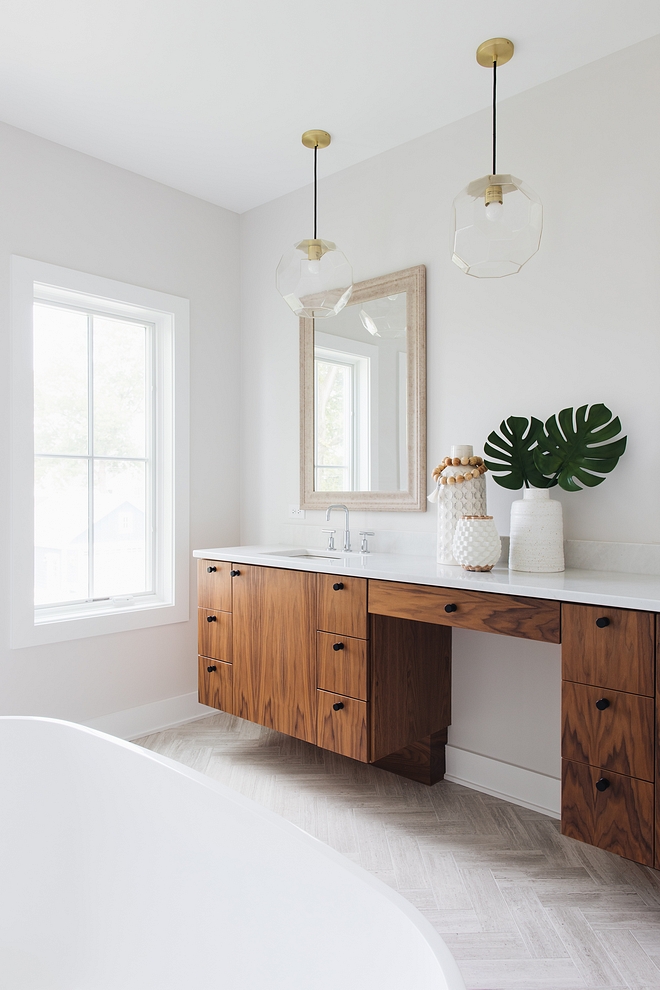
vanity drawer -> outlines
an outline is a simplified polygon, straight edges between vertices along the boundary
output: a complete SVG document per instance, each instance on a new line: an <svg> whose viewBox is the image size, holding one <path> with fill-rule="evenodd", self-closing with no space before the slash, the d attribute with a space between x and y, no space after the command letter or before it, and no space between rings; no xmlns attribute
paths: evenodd
<svg viewBox="0 0 660 990"><path fill-rule="evenodd" d="M654 780L654 702L651 698L565 681L562 686L562 755L566 759L595 766L650 781ZM602 710L597 707L597 702L609 704Z"/></svg>
<svg viewBox="0 0 660 990"><path fill-rule="evenodd" d="M230 612L232 608L232 593L230 572L232 568L232 563L222 561L198 559L197 566L198 605L202 607Z"/></svg>
<svg viewBox="0 0 660 990"><path fill-rule="evenodd" d="M562 760L562 813L561 828L562 834L602 848L647 866L653 866L653 823L654 787L652 783L580 763ZM602 778L608 781L607 790L597 790L596 782Z"/></svg>
<svg viewBox="0 0 660 990"><path fill-rule="evenodd" d="M344 636L348 636L366 639L368 635L367 630L367 580L363 578L347 577L342 575L318 574L318 629Z"/></svg>
<svg viewBox="0 0 660 990"><path fill-rule="evenodd" d="M497 633L553 643L560 643L560 603L548 600L409 584L384 581L370 580L368 610L372 613L423 622Z"/></svg>
<svg viewBox="0 0 660 990"><path fill-rule="evenodd" d="M330 751L364 762L368 762L367 703L341 695L318 690L317 731L317 745Z"/></svg>
<svg viewBox="0 0 660 990"><path fill-rule="evenodd" d="M201 656L198 656L198 697L200 703L221 710L233 713L232 668L231 664Z"/></svg>
<svg viewBox="0 0 660 990"><path fill-rule="evenodd" d="M204 608L198 608L198 653L204 656L231 663L232 659L232 613Z"/></svg>
<svg viewBox="0 0 660 990"><path fill-rule="evenodd" d="M654 615L647 612L597 606L562 604L562 666L564 679L651 697L654 693ZM598 625L599 620L604 620L604 624Z"/></svg>
<svg viewBox="0 0 660 990"><path fill-rule="evenodd" d="M348 637L340 637L332 633L317 632L317 687L322 690L336 693L364 701L367 701L367 640Z"/></svg>

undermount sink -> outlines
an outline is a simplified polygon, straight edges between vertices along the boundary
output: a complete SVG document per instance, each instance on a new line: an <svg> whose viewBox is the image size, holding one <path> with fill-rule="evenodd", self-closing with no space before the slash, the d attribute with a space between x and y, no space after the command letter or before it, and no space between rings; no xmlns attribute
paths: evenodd
<svg viewBox="0 0 660 990"><path fill-rule="evenodd" d="M265 551L260 555L269 556L287 557L298 558L308 558L341 559L342 555L340 552L326 551L310 549L295 549L293 550L285 550Z"/></svg>

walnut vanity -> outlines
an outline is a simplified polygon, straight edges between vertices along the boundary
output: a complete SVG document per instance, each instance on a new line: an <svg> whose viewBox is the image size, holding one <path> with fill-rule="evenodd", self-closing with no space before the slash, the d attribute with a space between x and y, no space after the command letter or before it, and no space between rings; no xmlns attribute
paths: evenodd
<svg viewBox="0 0 660 990"><path fill-rule="evenodd" d="M660 633L660 578L584 571L556 575L468 574L458 569L437 567L431 559L377 554L335 560L292 555L291 550L247 547L198 551L199 701L359 761L363 761L430 785L443 778L447 728L451 721L451 628L458 627L562 645L562 833L660 869L660 787L656 797L656 655Z"/></svg>

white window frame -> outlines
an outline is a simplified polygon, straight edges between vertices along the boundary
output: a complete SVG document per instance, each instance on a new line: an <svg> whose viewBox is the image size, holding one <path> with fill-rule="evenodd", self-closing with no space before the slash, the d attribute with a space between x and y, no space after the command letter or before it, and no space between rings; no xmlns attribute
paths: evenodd
<svg viewBox="0 0 660 990"><path fill-rule="evenodd" d="M11 648L18 648L100 635L189 620L189 301L183 298L13 255L11 261L12 360L11 393L12 423L11 478ZM34 594L34 399L33 376L33 304L36 299L80 306L81 294L94 311L126 317L153 325L155 340L155 451L156 491L154 543L156 582L153 595L39 609L35 617Z"/></svg>

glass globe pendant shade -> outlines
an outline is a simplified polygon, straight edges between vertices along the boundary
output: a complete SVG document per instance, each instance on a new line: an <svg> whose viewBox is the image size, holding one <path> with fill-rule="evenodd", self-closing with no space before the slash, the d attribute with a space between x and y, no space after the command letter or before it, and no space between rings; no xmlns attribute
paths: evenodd
<svg viewBox="0 0 660 990"><path fill-rule="evenodd" d="M452 259L466 274L482 278L498 278L517 273L528 260L538 251L542 232L543 210L539 197L519 179L509 174L487 175L470 183L454 200L454 242Z"/></svg>
<svg viewBox="0 0 660 990"><path fill-rule="evenodd" d="M282 256L276 271L277 289L297 316L316 319L334 316L344 308L350 298L353 287L353 275L351 266L344 254L332 242L322 239L302 240Z"/></svg>

